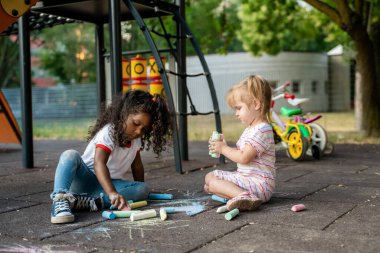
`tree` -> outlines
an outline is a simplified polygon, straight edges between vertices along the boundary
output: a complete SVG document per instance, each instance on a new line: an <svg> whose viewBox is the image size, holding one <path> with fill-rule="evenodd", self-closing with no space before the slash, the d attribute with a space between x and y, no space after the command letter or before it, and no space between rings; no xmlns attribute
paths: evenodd
<svg viewBox="0 0 380 253"><path fill-rule="evenodd" d="M39 54L41 61L41 68L42 68L50 72L50 74L58 78L60 82L67 84L72 82L81 83L95 82L96 78L95 47L95 43L94 26L90 24L66 24L44 29L37 36L44 40L44 44Z"/></svg>
<svg viewBox="0 0 380 253"><path fill-rule="evenodd" d="M16 36L9 37L7 36L0 36L0 49L1 47L0 54L0 88L14 86L18 85L19 81L19 52L18 54L19 47L17 41Z"/></svg>
<svg viewBox="0 0 380 253"><path fill-rule="evenodd" d="M294 0L242 0L239 16L242 21L241 29L238 34L245 48L254 54L269 53L275 54L281 51L324 51L328 48L338 44L352 45L356 53L356 60L357 68L355 108L359 130L366 135L375 137L380 135L380 87L379 83L380 53L379 42L380 32L380 22L379 17L380 11L379 0L364 1L342 0L329 1L313 0L304 0L307 4Z"/></svg>
<svg viewBox="0 0 380 253"><path fill-rule="evenodd" d="M357 53L356 56L357 72L355 86L356 93L355 106L356 117L359 129L368 136L380 136L380 45L380 0L365 1L359 0L354 1L342 0L335 0L333 4L331 1L309 0L303 0L316 9L325 14L345 32L349 35L353 42Z"/></svg>

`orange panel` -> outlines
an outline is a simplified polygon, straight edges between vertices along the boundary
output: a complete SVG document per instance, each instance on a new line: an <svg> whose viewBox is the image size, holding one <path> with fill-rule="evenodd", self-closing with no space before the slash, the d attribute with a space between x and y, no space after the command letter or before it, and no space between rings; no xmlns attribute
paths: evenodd
<svg viewBox="0 0 380 253"><path fill-rule="evenodd" d="M2 32L15 22L16 22L18 18L24 14L27 11L34 5L36 4L38 0L30 0L30 4L26 5L24 0L0 0L0 32Z"/></svg>
<svg viewBox="0 0 380 253"><path fill-rule="evenodd" d="M9 124L6 116L4 113L0 113L0 143L10 144L11 143L20 144L20 143L10 124Z"/></svg>
<svg viewBox="0 0 380 253"><path fill-rule="evenodd" d="M0 89L0 143L15 143L20 144L21 136L21 132L18 126L18 124L3 94ZM10 121L7 121L9 117Z"/></svg>

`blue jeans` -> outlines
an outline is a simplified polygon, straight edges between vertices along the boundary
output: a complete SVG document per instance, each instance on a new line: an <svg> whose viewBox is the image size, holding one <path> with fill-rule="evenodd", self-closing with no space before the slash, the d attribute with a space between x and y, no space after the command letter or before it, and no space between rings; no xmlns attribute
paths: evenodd
<svg viewBox="0 0 380 253"><path fill-rule="evenodd" d="M54 190L50 196L52 200L57 192L63 193L70 192L76 194L85 194L92 197L98 197L102 192L104 196L103 201L104 205L103 208L109 208L111 204L110 200L98 181L94 173L83 161L79 152L72 150L67 150L62 153L58 164L56 170L54 184ZM123 195L126 200L134 200L132 201L147 199L148 195L148 190L146 184L143 182L133 181L129 181L118 179L112 179L112 183L119 194Z"/></svg>

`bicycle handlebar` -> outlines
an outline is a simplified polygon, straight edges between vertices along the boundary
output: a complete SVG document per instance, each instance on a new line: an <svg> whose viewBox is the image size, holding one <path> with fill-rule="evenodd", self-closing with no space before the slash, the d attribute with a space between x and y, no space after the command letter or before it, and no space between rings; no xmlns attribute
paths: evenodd
<svg viewBox="0 0 380 253"><path fill-rule="evenodd" d="M272 97L272 99L273 101L277 100L281 98L290 99L294 99L295 97L295 95L286 93L281 93L283 94L280 94L276 96Z"/></svg>
<svg viewBox="0 0 380 253"><path fill-rule="evenodd" d="M286 87L291 85L291 83L292 82L288 81L286 82L280 86L274 89L274 90L272 91L277 92L285 88Z"/></svg>

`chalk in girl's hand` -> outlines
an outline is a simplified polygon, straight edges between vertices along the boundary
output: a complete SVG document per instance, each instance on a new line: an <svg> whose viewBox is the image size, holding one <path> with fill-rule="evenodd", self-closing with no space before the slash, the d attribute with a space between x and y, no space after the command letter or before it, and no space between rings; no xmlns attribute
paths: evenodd
<svg viewBox="0 0 380 253"><path fill-rule="evenodd" d="M167 218L167 213L165 209L166 208L161 208L160 211L160 216L161 220L166 220Z"/></svg>
<svg viewBox="0 0 380 253"><path fill-rule="evenodd" d="M148 199L149 198L151 200L169 200L173 199L173 195L171 194L167 194L153 193L149 193Z"/></svg>
<svg viewBox="0 0 380 253"><path fill-rule="evenodd" d="M103 211L102 213L102 217L108 219L116 219L116 215L112 212L107 211Z"/></svg>
<svg viewBox="0 0 380 253"><path fill-rule="evenodd" d="M306 208L304 204L296 204L298 205L294 205L291 207L291 211L296 212L302 211L306 209Z"/></svg>
<svg viewBox="0 0 380 253"><path fill-rule="evenodd" d="M127 204L133 203L135 201L131 200L126 201L129 203Z"/></svg>
<svg viewBox="0 0 380 253"><path fill-rule="evenodd" d="M225 219L227 220L231 220L238 215L239 215L239 209L236 208L234 209L229 212L225 214Z"/></svg>
<svg viewBox="0 0 380 253"><path fill-rule="evenodd" d="M147 205L147 201L141 201L137 202L134 202L129 204L130 209L134 209L145 206Z"/></svg>
<svg viewBox="0 0 380 253"><path fill-rule="evenodd" d="M211 198L216 201L222 202L223 203L227 203L228 201L228 199L223 198L217 195L212 195L212 197Z"/></svg>
<svg viewBox="0 0 380 253"><path fill-rule="evenodd" d="M225 205L220 207L219 207L216 212L219 213L223 213L228 211L227 206Z"/></svg>
<svg viewBox="0 0 380 253"><path fill-rule="evenodd" d="M142 212L139 210L129 210L127 211L113 211L113 214L117 215L116 216L116 218L130 218L130 217L133 213Z"/></svg>
<svg viewBox="0 0 380 253"><path fill-rule="evenodd" d="M135 221L145 219L152 218L157 216L157 214L155 209L148 209L150 210L145 210L140 212L134 213L130 216L131 221Z"/></svg>

